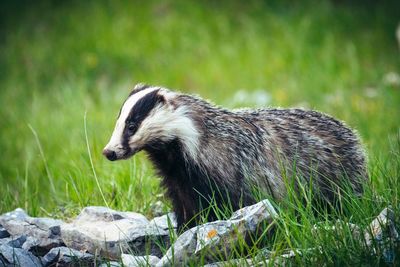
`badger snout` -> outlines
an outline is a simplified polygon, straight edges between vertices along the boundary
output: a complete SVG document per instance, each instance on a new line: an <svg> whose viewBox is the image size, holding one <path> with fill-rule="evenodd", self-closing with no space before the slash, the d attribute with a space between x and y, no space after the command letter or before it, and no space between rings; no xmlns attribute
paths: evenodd
<svg viewBox="0 0 400 267"><path fill-rule="evenodd" d="M108 149L104 149L102 153L103 153L103 154L108 160L113 161L117 160L117 153L115 151Z"/></svg>

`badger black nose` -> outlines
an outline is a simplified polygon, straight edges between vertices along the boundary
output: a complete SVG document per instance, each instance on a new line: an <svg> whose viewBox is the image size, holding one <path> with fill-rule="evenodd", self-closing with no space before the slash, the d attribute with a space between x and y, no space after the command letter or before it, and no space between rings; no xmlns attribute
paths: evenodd
<svg viewBox="0 0 400 267"><path fill-rule="evenodd" d="M108 149L104 149L103 151L103 155L109 160L111 161L115 161L117 159L117 155L116 152Z"/></svg>

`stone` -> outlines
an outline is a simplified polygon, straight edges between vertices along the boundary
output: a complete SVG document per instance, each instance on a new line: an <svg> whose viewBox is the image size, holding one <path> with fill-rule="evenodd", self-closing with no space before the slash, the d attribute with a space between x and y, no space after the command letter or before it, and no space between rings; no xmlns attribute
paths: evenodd
<svg viewBox="0 0 400 267"><path fill-rule="evenodd" d="M95 260L95 258L92 254L86 253L81 252L67 247L59 247L55 248L52 248L42 259L43 266L60 266L58 267L67 266L92 266Z"/></svg>
<svg viewBox="0 0 400 267"><path fill-rule="evenodd" d="M0 239L6 238L10 236L9 232L3 227L0 225Z"/></svg>
<svg viewBox="0 0 400 267"><path fill-rule="evenodd" d="M2 240L6 241L3 243L6 244L12 247L17 248L23 248L23 244L26 242L27 238L25 235L21 235L21 236L14 237L10 237ZM1 239L0 243L1 245L1 241L2 241Z"/></svg>
<svg viewBox="0 0 400 267"><path fill-rule="evenodd" d="M391 207L387 207L371 222L364 233L364 238L367 246L372 247L374 253L378 254L382 254L386 263L391 264L393 263L395 257L395 253L394 248L399 245L400 241L400 237L395 225L394 220L394 213Z"/></svg>
<svg viewBox="0 0 400 267"><path fill-rule="evenodd" d="M165 204L161 201L156 201L155 203L151 204L150 209L153 216L159 216L163 215L164 212L163 212L165 208Z"/></svg>
<svg viewBox="0 0 400 267"><path fill-rule="evenodd" d="M382 242L386 238L388 238L399 241L399 235L396 229L394 222L394 214L393 210L389 207L382 210L380 214L371 222L368 228L365 232L364 235L366 242L367 246L371 246L375 242Z"/></svg>
<svg viewBox="0 0 400 267"><path fill-rule="evenodd" d="M120 212L104 207L86 207L72 223L62 225L61 230L62 239L67 246L80 251L86 251L93 254L98 253L102 256L111 259L118 259L122 253L131 253L140 256L149 254L154 255L162 255L161 249L158 244L167 242L167 235L169 243L169 237L166 230L150 225L146 217L138 213L130 212Z"/></svg>
<svg viewBox="0 0 400 267"><path fill-rule="evenodd" d="M51 238L47 239L40 239L28 236L26 240L22 246L23 249L30 251L35 255L38 256L43 256L49 251L53 248L59 247L60 246L64 246L64 244L61 239L55 239Z"/></svg>
<svg viewBox="0 0 400 267"><path fill-rule="evenodd" d="M161 259L157 266L168 266L172 265L177 266L183 265L200 254L209 254L208 260L212 260L213 255L227 255L236 245L238 240L252 234L257 234L258 227L263 223L272 224L274 219L278 215L269 201L266 199L258 203L235 211L229 220L221 220L208 223L194 227L183 233Z"/></svg>
<svg viewBox="0 0 400 267"><path fill-rule="evenodd" d="M4 245L0 245L0 267L2 263L5 266L42 266L42 264L39 259L30 252L20 248L15 248L10 246L6 244L2 244Z"/></svg>
<svg viewBox="0 0 400 267"><path fill-rule="evenodd" d="M217 221L205 224L199 227L197 233L197 243L195 252L196 254L205 249L208 249L220 245L226 249L230 246L233 247L238 238L242 238L249 234L255 234L257 229L262 222L269 224L273 223L273 219L278 215L268 199L260 202L251 206L245 207L233 213L230 219L226 221Z"/></svg>
<svg viewBox="0 0 400 267"><path fill-rule="evenodd" d="M177 222L176 218L175 213L172 212L158 217L153 218L150 222L148 226L168 231L170 230L170 226L174 229L178 228L177 227Z"/></svg>
<svg viewBox="0 0 400 267"><path fill-rule="evenodd" d="M63 243L60 234L60 226L64 223L60 220L48 218L41 218L29 217L24 210L17 208L16 210L4 214L0 216L0 223L11 236L26 236L27 243L23 246L24 249L29 250L35 254L41 256L48 252L51 248L63 245Z"/></svg>
<svg viewBox="0 0 400 267"><path fill-rule="evenodd" d="M256 255L255 258L258 262L261 262L266 260L270 258L272 254L272 251L267 248L263 248L259 250Z"/></svg>
<svg viewBox="0 0 400 267"><path fill-rule="evenodd" d="M181 234L170 249L166 253L161 259L156 266L170 266L168 265L183 266L186 261L194 252L196 250L197 240L197 228L193 228L188 230Z"/></svg>
<svg viewBox="0 0 400 267"><path fill-rule="evenodd" d="M100 267L122 267L122 264L116 261L110 261L108 262L102 263L102 264L98 266Z"/></svg>
<svg viewBox="0 0 400 267"><path fill-rule="evenodd" d="M318 236L335 233L335 236L342 237L346 236L350 231L350 233L354 240L361 240L362 232L359 226L355 224L347 222L345 222L341 220L337 220L333 225L329 224L329 225L324 222L319 223L315 224L311 230L311 231L314 236Z"/></svg>
<svg viewBox="0 0 400 267"><path fill-rule="evenodd" d="M136 256L129 254L122 254L121 257L123 265L123 266L127 267L131 267L150 266L156 266L156 265L160 260L158 257L150 255L144 256Z"/></svg>

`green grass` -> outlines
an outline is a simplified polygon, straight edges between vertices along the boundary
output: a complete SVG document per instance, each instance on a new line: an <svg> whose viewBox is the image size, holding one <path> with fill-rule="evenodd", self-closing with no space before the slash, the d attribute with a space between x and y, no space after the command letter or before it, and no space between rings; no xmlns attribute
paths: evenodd
<svg viewBox="0 0 400 267"><path fill-rule="evenodd" d="M129 161L112 163L103 158L101 151L112 131L119 107L135 83L140 82L160 85L199 95L226 107L240 107L232 100L237 90L251 91L261 90L268 93L271 99L267 105L285 107L302 106L328 113L344 121L359 132L368 153L371 180L369 196L362 200L358 209L350 205L355 214L350 220L365 224L389 203L399 212L399 182L400 168L399 149L400 85L386 82L385 77L389 72L400 73L399 47L395 38L395 31L400 15L400 6L393 0L381 4L352 2L348 3L324 1L249 1L232 3L227 1L183 1L72 1L67 4L44 0L34 5L27 1L3 1L0 5L0 190L0 214L20 206L35 216L55 216L63 218L77 214L82 207L89 205L108 205L115 209L139 211L151 217L151 204L160 199L169 207L154 171L144 155L140 154ZM307 239L313 219L299 226L288 210L284 222L290 235L278 235L271 246L275 248L300 247L309 248L323 241ZM333 262L334 246L330 246L323 259ZM346 260L350 257L343 248L339 254ZM359 248L355 250L359 256L366 251ZM309 214L300 208L305 219ZM250 100L243 105L255 106Z"/></svg>

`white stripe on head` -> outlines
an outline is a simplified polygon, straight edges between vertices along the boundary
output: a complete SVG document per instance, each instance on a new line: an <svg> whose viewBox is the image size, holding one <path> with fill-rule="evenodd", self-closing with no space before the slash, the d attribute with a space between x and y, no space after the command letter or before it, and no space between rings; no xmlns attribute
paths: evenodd
<svg viewBox="0 0 400 267"><path fill-rule="evenodd" d="M125 127L125 122L130 112L136 103L147 94L159 89L158 87L150 87L145 89L144 89L132 95L126 100L121 109L121 111L116 123L115 128L109 142L106 146L105 149L115 150L120 149L122 149L122 137L123 131Z"/></svg>

